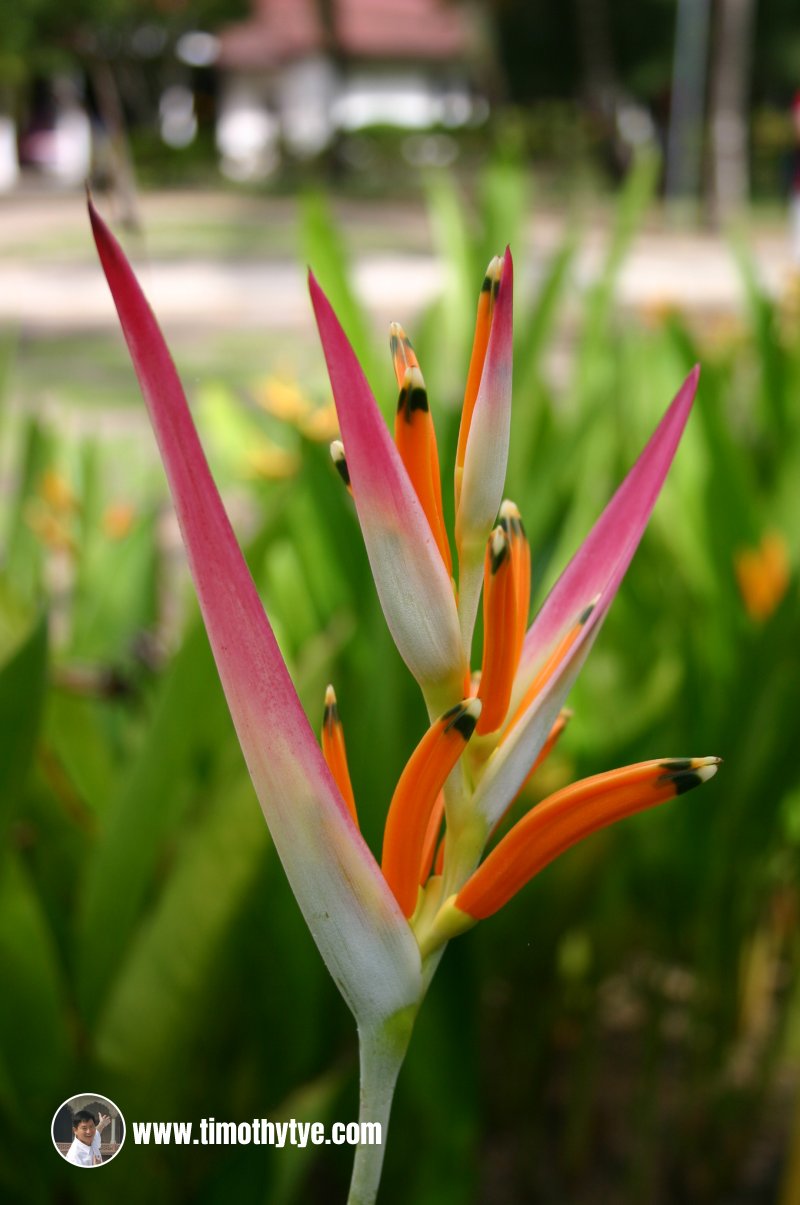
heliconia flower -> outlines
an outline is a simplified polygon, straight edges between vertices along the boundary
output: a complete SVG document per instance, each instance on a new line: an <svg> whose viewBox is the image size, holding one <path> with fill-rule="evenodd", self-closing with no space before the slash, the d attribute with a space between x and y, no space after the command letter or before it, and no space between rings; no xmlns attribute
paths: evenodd
<svg viewBox="0 0 800 1205"><path fill-rule="evenodd" d="M359 1030L362 1120L386 1122L413 1021L447 940L495 912L548 863L589 833L698 785L715 773L718 758L662 759L603 774L565 788L533 807L481 861L492 833L567 725L564 698L586 656L637 546L674 454L695 394L697 370L689 377L638 460L528 629L531 557L519 509L503 497L510 407L512 270L510 252L490 264L481 295L456 459L455 491L457 582L444 517L435 432L421 366L405 331L393 323L390 344L399 394L393 442L348 341L319 285L310 277L311 295L331 379L342 438L330 445L334 464L354 501L381 604L398 649L421 687L431 720L398 780L388 809L380 867L361 836L337 698L331 685L326 691L319 745L304 714L207 466L174 365L154 318L122 250L89 202L95 240L161 451L209 638L250 775L292 889L332 976L355 1015ZM383 1147L357 1147L349 1202L368 1205L378 1192ZM485 641L480 672L470 674L472 631L483 587Z"/></svg>
<svg viewBox="0 0 800 1205"><path fill-rule="evenodd" d="M470 678L470 694L481 707L475 714L475 735L452 765L441 760L436 720L407 765L387 819L383 869L419 939L424 959L453 935L495 910L559 853L594 830L706 780L716 770L717 759L664 759L622 792L631 770L619 771L573 787L534 809L479 866L487 840L566 725L563 702L591 647L640 540L686 425L697 386L698 368L690 374L640 456L529 627L531 557L520 512L509 499L501 502L508 448L511 372L512 261L509 251L489 265L482 288L456 458L455 501L458 578L456 594L465 657L470 657L476 605L483 587L484 643L480 671ZM339 471L356 457L369 472L368 500L360 499L361 483L351 471L348 476L367 545L397 539L392 495L416 496L432 539L441 552L437 568L451 569L440 495L430 476L438 464L429 400L419 362L404 329L394 322L390 329L390 347L400 394L395 431L400 467L390 442L376 434L378 408L356 369L352 351L313 277L311 291L344 439L333 451ZM426 609L443 645L451 630L450 601L421 593L411 604L414 616ZM386 619L395 631L398 596L377 580L382 603L388 594L393 609ZM437 777L422 771L423 751L436 746ZM663 766L692 765L692 776L674 780ZM374 436L368 450L354 412L370 423ZM376 581L387 568L373 558ZM352 455L348 430L360 438ZM452 701L453 714L465 703Z"/></svg>

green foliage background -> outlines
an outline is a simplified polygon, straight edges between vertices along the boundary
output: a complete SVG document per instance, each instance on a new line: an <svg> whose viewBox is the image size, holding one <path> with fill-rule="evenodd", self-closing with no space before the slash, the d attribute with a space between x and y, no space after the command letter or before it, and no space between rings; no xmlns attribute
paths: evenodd
<svg viewBox="0 0 800 1205"><path fill-rule="evenodd" d="M797 1064L800 801L796 737L800 695L800 611L797 604L800 354L796 316L765 297L740 247L749 323L714 343L673 312L648 325L622 320L613 300L620 265L653 194L656 164L641 160L619 199L604 269L588 292L576 295L571 270L581 234L571 230L534 289L516 302L515 412L507 492L520 505L534 552L534 598L538 606L696 359L704 366L696 411L645 539L572 699L576 717L526 803L570 779L647 757L718 753L726 762L709 788L597 835L547 869L502 913L450 947L425 1006L398 1089L381 1200L387 1203L708 1201L773 1200L790 1190L791 1099ZM124 445L70 440L44 421L5 411L0 436L15 473L1 516L5 552L0 587L0 966L0 1121L12 1155L0 1162L0 1191L6 1201L38 1202L282 1203L345 1199L351 1154L345 1149L263 1151L260 1147L135 1147L77 1188L71 1170L41 1144L56 1105L74 1092L97 1088L133 1119L352 1118L357 1113L354 1029L291 899L241 760L197 611L180 576L177 650L164 658L158 642L173 558L166 558L153 465L139 465ZM300 467L287 482L242 481L233 452L264 433L236 391L219 384L197 411L224 487L245 503L248 557L308 714L319 720L326 681L336 684L365 835L376 850L393 784L426 722L417 692L391 643L377 601L352 506L320 444L295 435ZM470 209L447 176L430 180L430 219L447 280L442 298L411 333L434 401L445 482L450 476L477 289L487 260L508 241L519 246L530 205L526 174L502 161L485 172ZM382 405L393 407L388 358L377 355L327 203L315 196L304 206L303 248L360 350ZM784 536L791 579L772 613L760 622L747 614L734 572L736 556L772 530ZM69 551L55 554L30 526L45 471L56 465L72 484ZM110 478L124 466L148 499L124 541L103 537ZM569 371L556 387L546 358L566 314L570 316ZM321 356L302 385L323 398ZM67 588L52 576L59 557L71 564Z"/></svg>

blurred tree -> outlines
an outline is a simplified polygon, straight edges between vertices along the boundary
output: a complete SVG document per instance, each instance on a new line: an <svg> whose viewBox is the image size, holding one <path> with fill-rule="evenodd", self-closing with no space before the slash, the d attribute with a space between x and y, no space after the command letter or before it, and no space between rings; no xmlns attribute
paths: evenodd
<svg viewBox="0 0 800 1205"><path fill-rule="evenodd" d="M678 0L668 134L665 188L667 197L673 200L698 196L702 177L704 123L706 103L710 0Z"/></svg>
<svg viewBox="0 0 800 1205"><path fill-rule="evenodd" d="M583 64L584 76L584 94L590 108L602 110L607 102L607 98L616 91L618 85L614 61L610 15L607 0L575 0L576 26Z"/></svg>
<svg viewBox="0 0 800 1205"><path fill-rule="evenodd" d="M717 0L713 12L714 33L711 40L712 54L709 124L709 168L706 185L707 213L713 224L723 221L743 205L749 198L748 138L751 61L755 5L754 0Z"/></svg>
<svg viewBox="0 0 800 1205"><path fill-rule="evenodd" d="M521 103L549 97L573 97L608 79L643 99L655 98L669 87L675 7L675 0L616 0L611 4L580 0L565 6L554 6L543 0L487 0L497 25L499 46L507 69L511 99Z"/></svg>
<svg viewBox="0 0 800 1205"><path fill-rule="evenodd" d="M697 104L691 103L691 124L700 128L681 140L690 142L699 166L680 179L674 191L687 191L697 198L704 190L709 214L717 214L749 193L749 109L758 103L787 112L791 97L800 85L800 29L797 24L797 0L708 0L710 37L703 35L705 2L685 0L697 70L692 73L685 48L677 45L679 0L614 0L613 4L576 0L570 5L553 6L544 0L485 0L497 28L497 42L507 78L509 99L520 105L532 105L543 99L589 97L613 84L649 107L665 138L675 81L690 74L697 80ZM705 175L700 171L699 160L705 157ZM697 45L699 27L704 45Z"/></svg>
<svg viewBox="0 0 800 1205"><path fill-rule="evenodd" d="M800 85L800 25L798 25L796 0L761 0L755 15L753 42L753 93L755 100L785 106L793 93Z"/></svg>
<svg viewBox="0 0 800 1205"><path fill-rule="evenodd" d="M23 4L6 6L3 17L3 39L0 51L0 84L15 91L18 98L34 78L79 70L87 80L109 141L112 182L120 202L120 221L136 225L136 212L133 167L127 144L127 121L133 113L149 112L147 73L158 58L171 54L180 35L190 30L215 28L247 13L249 0L74 0L68 5L59 0L28 0Z"/></svg>

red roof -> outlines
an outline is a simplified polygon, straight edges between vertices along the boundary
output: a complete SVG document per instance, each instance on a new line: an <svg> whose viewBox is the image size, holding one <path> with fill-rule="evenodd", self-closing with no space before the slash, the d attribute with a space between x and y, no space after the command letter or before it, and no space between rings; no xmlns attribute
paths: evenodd
<svg viewBox="0 0 800 1205"><path fill-rule="evenodd" d="M470 48L471 30L462 8L446 0L332 0L335 50L347 57L388 61L462 59ZM225 28L220 32L222 66L245 68L271 67L331 49L316 0L253 0L254 14L249 21Z"/></svg>

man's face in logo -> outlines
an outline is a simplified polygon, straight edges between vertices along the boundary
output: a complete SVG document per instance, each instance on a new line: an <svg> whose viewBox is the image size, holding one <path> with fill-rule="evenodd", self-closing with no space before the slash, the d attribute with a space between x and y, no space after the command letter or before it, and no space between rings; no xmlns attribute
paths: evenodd
<svg viewBox="0 0 800 1205"><path fill-rule="evenodd" d="M74 1128L75 1136L83 1143L90 1146L96 1133L96 1126L94 1121L88 1120L81 1120Z"/></svg>

